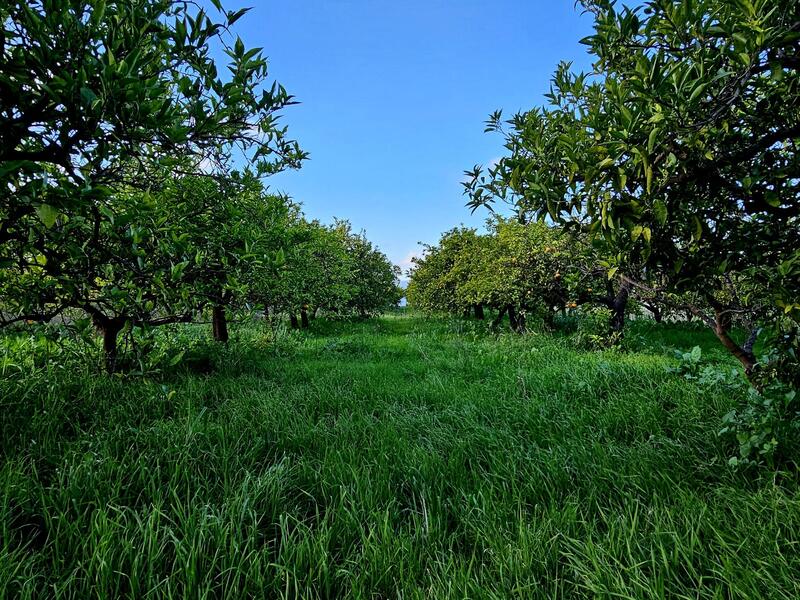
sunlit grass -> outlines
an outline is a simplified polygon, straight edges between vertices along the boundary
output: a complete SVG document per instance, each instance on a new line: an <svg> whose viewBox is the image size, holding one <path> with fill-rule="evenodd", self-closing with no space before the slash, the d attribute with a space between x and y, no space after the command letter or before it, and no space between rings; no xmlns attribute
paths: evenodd
<svg viewBox="0 0 800 600"><path fill-rule="evenodd" d="M713 360L726 361L707 332L679 326L634 325L629 335L636 351L591 353L574 350L567 337L490 335L482 324L399 313L366 323L313 323L314 331L267 340L260 324L239 328L228 351L211 350L206 341L196 347L211 369L180 370L156 379L110 378L79 367L6 376L0 383L3 441L0 474L0 596L10 598L217 598L221 597L352 598L797 598L800 594L800 500L796 478L785 473L735 474L726 467L726 451L716 436L722 415L738 400L729 390L702 388L665 370L674 362L665 348L702 345Z"/></svg>

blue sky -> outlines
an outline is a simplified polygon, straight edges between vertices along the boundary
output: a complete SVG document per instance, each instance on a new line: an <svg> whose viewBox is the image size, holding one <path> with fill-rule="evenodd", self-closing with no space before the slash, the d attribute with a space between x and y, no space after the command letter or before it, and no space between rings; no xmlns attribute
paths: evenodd
<svg viewBox="0 0 800 600"><path fill-rule="evenodd" d="M576 68L588 68L591 61L578 41L591 32L591 20L574 6L573 0L415 0L411 1L357 0L250 0L249 4L228 0L225 8L254 7L235 27L247 47L262 46L269 59L270 74L302 103L285 111L283 121L311 157L301 170L270 177L267 184L303 203L306 215L328 222L334 217L350 219L356 229L365 229L368 236L395 262L405 268L410 255L419 250L418 242L433 243L443 231L462 223L480 227L487 214L469 215L460 183L464 171L476 164L485 164L503 154L500 136L483 133L484 122L491 111L502 107L507 115L542 103L551 75L560 60L572 60Z"/></svg>

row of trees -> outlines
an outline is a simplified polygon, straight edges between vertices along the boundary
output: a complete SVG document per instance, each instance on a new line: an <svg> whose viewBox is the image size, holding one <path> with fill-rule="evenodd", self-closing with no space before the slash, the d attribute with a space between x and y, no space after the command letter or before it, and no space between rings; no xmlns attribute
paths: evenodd
<svg viewBox="0 0 800 600"><path fill-rule="evenodd" d="M512 331L523 332L532 316L545 327L552 328L559 313L565 314L581 306L600 307L610 312L609 333L617 338L622 334L632 295L638 296L629 284L608 277L606 267L601 263L587 235L537 221L526 223L519 220L495 216L488 221L486 234L478 234L475 229L457 228L443 234L438 244L425 246L423 254L413 260L407 294L409 305L426 311L447 312L484 319L486 308L494 311L493 327L497 327L507 315ZM646 299L637 298L652 317L659 322L666 316L687 316ZM637 274L638 279L650 286L658 285L660 281L641 269ZM701 298L692 298L699 305Z"/></svg>
<svg viewBox="0 0 800 600"><path fill-rule="evenodd" d="M800 126L800 3L763 0L652 0L635 8L619 8L610 0L583 0L584 8L594 14L596 32L583 41L596 59L592 73L574 73L566 63L559 66L553 78L547 104L505 120L498 111L488 120L488 130L502 134L507 154L491 168L470 170L466 188L472 209L508 202L523 223L542 219L587 239L615 286L655 304L687 310L708 325L756 384L767 376L798 382L797 325L800 315ZM769 364L759 360L752 350L758 337L771 348ZM750 329L744 339L735 339L730 327L736 319Z"/></svg>
<svg viewBox="0 0 800 600"><path fill-rule="evenodd" d="M507 314L512 328L518 331L524 330L527 317L533 314L551 322L555 312L564 309L568 303L568 291L564 278L573 248L559 231L540 223L525 225L513 220L497 218L490 221L488 234L480 235L474 229L458 228L445 233L438 244L426 246L423 255L414 259L407 290L407 298L410 306L424 310L471 314L483 320L485 309L497 310L495 325Z"/></svg>
<svg viewBox="0 0 800 600"><path fill-rule="evenodd" d="M109 371L117 367L117 341L120 331L194 320L202 310L210 313L215 339L227 341L227 313L254 305L307 320L308 312L321 309L365 315L397 302L396 271L384 256L344 221L328 226L304 219L298 207L285 197L268 193L259 179L288 168L298 168L306 155L278 121L280 112L295 101L278 83L267 85L267 63L259 48L247 49L231 30L247 10L227 11L215 0L211 12L183 0L25 0L0 6L0 268L0 322L5 325L29 321L48 321L59 315L87 315L102 336ZM224 76L212 56L220 51L230 59Z"/></svg>
<svg viewBox="0 0 800 600"><path fill-rule="evenodd" d="M487 170L479 166L466 173L465 192L472 210L506 204L514 221L493 220L487 236L463 229L447 232L437 246L430 247L412 270L408 301L424 308L450 311L488 306L510 314L512 327L522 330L525 315L539 311L546 319L557 309L594 301L611 309L611 330L620 331L630 296L646 306L657 319L667 310L703 321L741 365L751 386L748 405L727 415L725 429L740 442L740 456L732 461L757 462L797 436L800 423L800 201L800 3L768 0L649 0L630 9L612 0L580 0L585 9L594 16L594 34L582 40L596 60L590 73L575 73L567 63L556 68L546 104L505 119L498 110L487 120L487 131L501 134L506 154Z"/></svg>

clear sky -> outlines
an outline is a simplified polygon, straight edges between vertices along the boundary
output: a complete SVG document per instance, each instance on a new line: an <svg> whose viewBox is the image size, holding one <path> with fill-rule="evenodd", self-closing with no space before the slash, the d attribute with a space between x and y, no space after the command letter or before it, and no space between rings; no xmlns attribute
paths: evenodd
<svg viewBox="0 0 800 600"><path fill-rule="evenodd" d="M591 32L591 19L574 6L574 0L260 0L226 0L226 9L255 6L235 27L247 47L261 46L269 58L270 74L302 103L286 110L282 119L310 157L301 170L271 177L267 184L301 202L307 215L328 222L334 217L350 219L356 229L365 229L369 238L405 270L410 255L419 250L418 242L434 243L443 231L462 223L479 227L485 219L486 213L469 214L460 184L465 170L501 156L503 147L498 135L482 133L488 113L501 107L507 115L543 103L551 75L560 60L572 60L576 68L589 68L589 57L578 41Z"/></svg>

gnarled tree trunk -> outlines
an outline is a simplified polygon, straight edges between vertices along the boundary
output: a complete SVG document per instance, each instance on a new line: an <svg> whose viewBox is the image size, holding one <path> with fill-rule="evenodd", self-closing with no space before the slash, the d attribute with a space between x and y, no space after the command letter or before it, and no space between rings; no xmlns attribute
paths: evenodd
<svg viewBox="0 0 800 600"><path fill-rule="evenodd" d="M479 303L474 306L474 308L475 318L479 320L483 320L485 317L483 305Z"/></svg>
<svg viewBox="0 0 800 600"><path fill-rule="evenodd" d="M729 333L730 323L730 319L724 310L718 306L714 306L715 314L713 331L723 345L742 365L748 378L751 378L756 364L756 358L753 352L753 346L757 336L758 330L754 329L750 334L747 341L741 346L735 342Z"/></svg>
<svg viewBox="0 0 800 600"><path fill-rule="evenodd" d="M308 329L310 324L307 310L304 306L304 308L302 308L300 313L301 319L301 324L303 329Z"/></svg>

